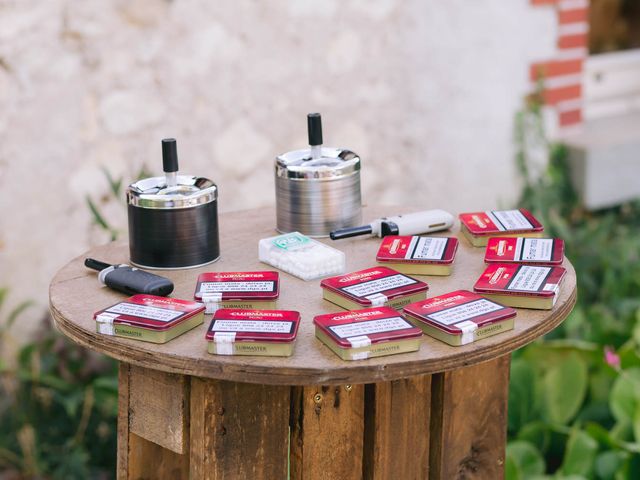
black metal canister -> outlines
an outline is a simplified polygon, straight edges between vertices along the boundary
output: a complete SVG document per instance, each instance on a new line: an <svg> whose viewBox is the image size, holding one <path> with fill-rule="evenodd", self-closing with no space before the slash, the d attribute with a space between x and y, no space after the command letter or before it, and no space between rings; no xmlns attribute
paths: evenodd
<svg viewBox="0 0 640 480"><path fill-rule="evenodd" d="M132 263L138 266L147 268L174 269L195 267L210 263L218 259L220 254L217 203L218 190L216 184L207 178L181 175L177 175L178 167L175 139L164 139L162 143L165 176L147 178L131 184L127 190L130 257Z"/></svg>

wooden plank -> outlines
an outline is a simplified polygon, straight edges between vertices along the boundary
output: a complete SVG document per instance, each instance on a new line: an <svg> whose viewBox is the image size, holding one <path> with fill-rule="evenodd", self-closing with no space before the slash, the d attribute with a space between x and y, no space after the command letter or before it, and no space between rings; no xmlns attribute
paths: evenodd
<svg viewBox="0 0 640 480"><path fill-rule="evenodd" d="M364 479L370 480L423 479L428 477L429 451L429 433L431 398L431 375L423 375L406 379L367 385L365 395Z"/></svg>
<svg viewBox="0 0 640 480"><path fill-rule="evenodd" d="M129 423L128 419L129 403L129 373L130 365L120 361L118 376L118 407L117 430L117 463L116 476L118 480L126 480L128 476L129 436Z"/></svg>
<svg viewBox="0 0 640 480"><path fill-rule="evenodd" d="M288 431L290 396L290 388L210 380L192 377L191 382L190 457L190 479L199 479L285 479L287 475Z"/></svg>
<svg viewBox="0 0 640 480"><path fill-rule="evenodd" d="M508 390L510 359L509 354L491 361L432 376L432 401L430 438L431 442L429 478L433 480L454 478L475 479L504 479L504 468L506 436Z"/></svg>
<svg viewBox="0 0 640 480"><path fill-rule="evenodd" d="M131 366L129 377L129 427L131 432L143 438L179 454L187 453L188 432L189 386L188 377L181 375L167 373L135 366Z"/></svg>
<svg viewBox="0 0 640 480"><path fill-rule="evenodd" d="M133 480L172 480L187 479L189 474L189 456L178 454L134 434L130 432L128 442L129 442L128 479Z"/></svg>
<svg viewBox="0 0 640 480"><path fill-rule="evenodd" d="M291 478L308 480L321 479L337 479L346 480L362 478L364 423L364 385L345 385L343 386L328 386L294 387L292 391L291 426Z"/></svg>
<svg viewBox="0 0 640 480"><path fill-rule="evenodd" d="M119 406L118 417L117 476L118 480L141 479L174 479L187 478L189 470L189 455L180 455L174 452L134 434L131 430L131 401L132 371L137 368L121 361L119 368ZM159 372L148 371L147 373L152 376ZM142 371L138 370L133 375L141 375Z"/></svg>

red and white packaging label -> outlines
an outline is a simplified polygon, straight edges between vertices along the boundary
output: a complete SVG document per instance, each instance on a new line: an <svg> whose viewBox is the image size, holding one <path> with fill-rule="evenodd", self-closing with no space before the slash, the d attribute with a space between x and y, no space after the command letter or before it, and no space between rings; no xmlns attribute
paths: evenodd
<svg viewBox="0 0 640 480"><path fill-rule="evenodd" d="M479 327L516 316L516 311L512 308L501 305L472 292L465 290L459 290L408 305L402 311L414 318L434 326L454 335L472 333Z"/></svg>
<svg viewBox="0 0 640 480"><path fill-rule="evenodd" d="M112 324L121 323L139 327L160 330L170 328L176 324L198 313L204 311L204 307L199 303L191 301L144 294L138 294L127 299L95 313L94 318L100 323L107 320Z"/></svg>
<svg viewBox="0 0 640 480"><path fill-rule="evenodd" d="M149 319L161 322L169 322L183 315L183 312L168 309L125 302L122 302L106 309L103 313L108 313L135 317Z"/></svg>
<svg viewBox="0 0 640 480"><path fill-rule="evenodd" d="M342 295L351 299L363 305L374 305L381 304L388 299L392 299L404 295L408 295L429 289L427 284L389 268L381 266L355 272L322 280L321 287Z"/></svg>
<svg viewBox="0 0 640 480"><path fill-rule="evenodd" d="M490 264L475 284L474 291L484 293L507 294L522 294L530 296L548 297L556 294L566 272L565 268L552 266L536 266L516 264Z"/></svg>
<svg viewBox="0 0 640 480"><path fill-rule="evenodd" d="M346 313L335 313L316 316L312 322L339 345L344 348L356 348L385 341L395 340L418 337L422 334L421 330L411 324L398 314L394 309L387 307L378 307L351 311Z"/></svg>
<svg viewBox="0 0 640 480"><path fill-rule="evenodd" d="M524 209L516 210L502 210L468 213L459 214L460 222L474 235L484 235L511 232L535 232L542 231L543 228L539 221L528 211Z"/></svg>
<svg viewBox="0 0 640 480"><path fill-rule="evenodd" d="M485 256L485 263L509 262L526 263L549 265L554 265L562 263L564 255L564 243L562 239L535 238L509 237L493 237L488 240Z"/></svg>
<svg viewBox="0 0 640 480"><path fill-rule="evenodd" d="M201 301L205 297L214 298L218 297L218 301L222 301L231 299L252 300L268 300L277 299L279 292L279 276L278 272L272 271L261 271L259 272L210 272L201 274L198 278L194 298Z"/></svg>
<svg viewBox="0 0 640 480"><path fill-rule="evenodd" d="M388 236L383 239L376 257L377 261L382 262L427 263L452 263L457 248L458 239L450 237L433 237L411 236Z"/></svg>
<svg viewBox="0 0 640 480"><path fill-rule="evenodd" d="M215 312L206 335L206 340L217 342L233 337L234 341L286 342L290 342L295 339L300 319L300 313L296 311L282 310L256 310L234 309L220 309Z"/></svg>
<svg viewBox="0 0 640 480"><path fill-rule="evenodd" d="M451 307L429 314L429 318L443 325L450 325L455 324L485 315L489 313L503 309L504 307L488 300L484 299L478 299L459 305Z"/></svg>

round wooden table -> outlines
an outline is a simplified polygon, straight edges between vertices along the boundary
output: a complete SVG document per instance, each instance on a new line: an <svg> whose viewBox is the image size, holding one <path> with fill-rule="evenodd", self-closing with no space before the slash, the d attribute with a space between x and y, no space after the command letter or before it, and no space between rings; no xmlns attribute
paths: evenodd
<svg viewBox="0 0 640 480"><path fill-rule="evenodd" d="M513 330L461 347L453 347L424 335L420 351L353 362L343 361L315 338L312 318L318 314L341 310L323 299L319 280L306 282L282 272L279 308L301 311L302 321L292 358L208 355L204 336L211 317L204 324L163 345L96 334L92 313L125 297L99 285L96 274L82 265L86 255L111 263L128 263L127 244L115 243L96 248L65 265L53 279L50 289L50 306L57 328L75 342L119 360L118 478L269 479L299 479L405 479L502 478L505 453L510 352L553 330L568 315L576 301L576 273L566 258L564 264L568 271L555 307L551 311L519 310ZM220 218L221 258L217 263L196 269L160 272L175 281L174 297L192 299L197 276L204 271L246 271L272 269L258 261L258 239L275 235L275 210L268 208L223 214ZM429 297L459 289L471 289L483 269L483 248L474 248L462 237L451 277L419 277L429 283ZM346 252L347 272L374 266L379 238L362 237L327 243ZM408 210L388 207L365 207L365 220Z"/></svg>

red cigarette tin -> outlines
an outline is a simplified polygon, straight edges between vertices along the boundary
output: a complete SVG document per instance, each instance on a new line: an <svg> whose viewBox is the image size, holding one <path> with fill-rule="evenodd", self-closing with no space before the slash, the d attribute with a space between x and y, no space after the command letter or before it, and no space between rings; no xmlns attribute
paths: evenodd
<svg viewBox="0 0 640 480"><path fill-rule="evenodd" d="M520 234L520 236L540 236L543 230L542 224L526 209L519 209L515 210L500 210L459 214L462 232L474 246L481 246L486 245L487 238L493 236L507 236L515 234Z"/></svg>
<svg viewBox="0 0 640 480"><path fill-rule="evenodd" d="M212 313L219 308L274 309L279 295L279 273L274 271L257 271L255 272L209 272L201 274L198 278L194 295L195 299L204 303L206 307L206 313Z"/></svg>
<svg viewBox="0 0 640 480"><path fill-rule="evenodd" d="M524 308L551 309L556 301L560 285L566 273L564 267L548 266L536 266L516 264L497 263L488 265L474 286L474 291L506 305Z"/></svg>
<svg viewBox="0 0 640 480"><path fill-rule="evenodd" d="M467 290L459 290L408 305L403 310L407 319L421 328L427 334L451 345L456 346L464 345L472 342L513 328L516 311L512 308L506 307Z"/></svg>
<svg viewBox="0 0 640 480"><path fill-rule="evenodd" d="M559 265L563 262L564 256L564 240L557 238L553 239L549 238L498 237L489 238L485 254L485 263L514 263L544 265Z"/></svg>
<svg viewBox="0 0 640 480"><path fill-rule="evenodd" d="M405 320L397 311L389 307L378 307L316 316L313 321L316 327L316 336L339 356L345 360L355 360L419 350L419 339L422 334L421 330Z"/></svg>
<svg viewBox="0 0 640 480"><path fill-rule="evenodd" d="M262 310L228 309L224 308L216 311L206 334L206 339L209 343L209 353L228 355L250 355L287 356L293 353L293 343L297 335L300 319L300 313L296 311L282 310Z"/></svg>
<svg viewBox="0 0 640 480"><path fill-rule="evenodd" d="M93 317L96 321L97 332L108 335L124 336L157 343L163 343L202 323L203 319L204 306L196 302L164 297L142 294L138 294L95 313Z"/></svg>
<svg viewBox="0 0 640 480"><path fill-rule="evenodd" d="M450 274L452 264L458 247L458 240L453 237L396 236L386 236L381 243L376 258L378 262L387 264L394 269L403 273L442 275Z"/></svg>
<svg viewBox="0 0 640 480"><path fill-rule="evenodd" d="M322 280L320 285L323 289L324 298L346 309L356 309L370 307L388 306L397 309L409 303L426 298L428 287L426 283L398 272L387 267L379 266Z"/></svg>

